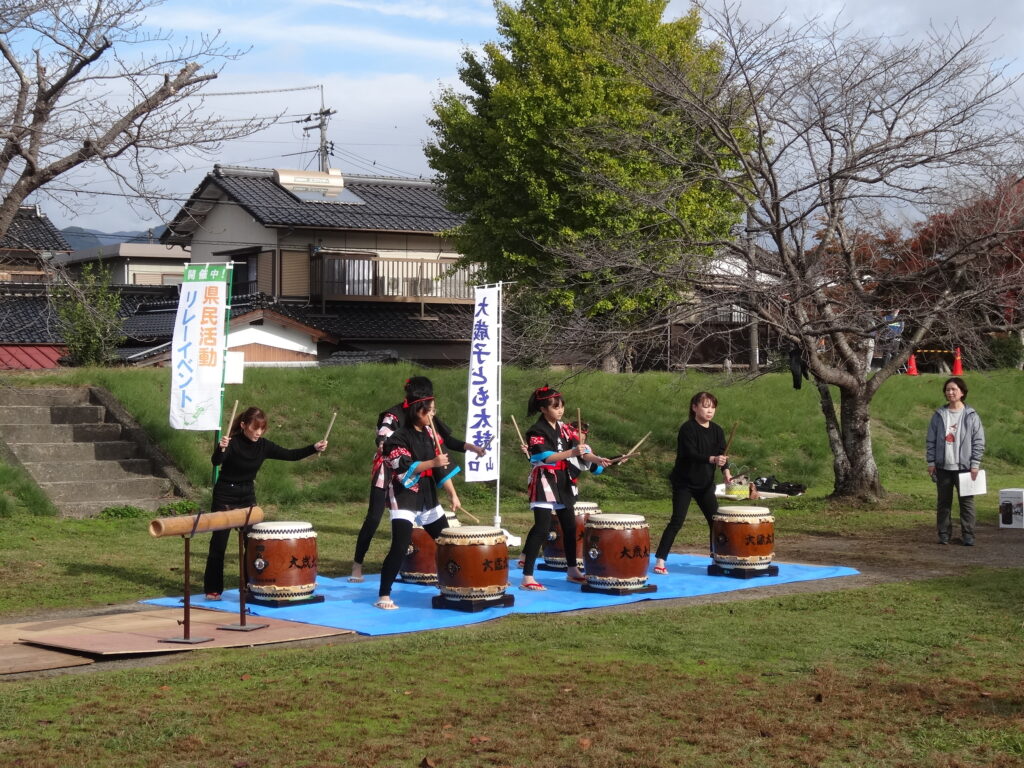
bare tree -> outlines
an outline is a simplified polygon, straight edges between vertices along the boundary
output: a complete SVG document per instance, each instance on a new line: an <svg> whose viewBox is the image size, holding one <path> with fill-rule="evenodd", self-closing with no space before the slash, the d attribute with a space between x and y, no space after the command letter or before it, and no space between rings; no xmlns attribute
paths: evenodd
<svg viewBox="0 0 1024 768"><path fill-rule="evenodd" d="M6 232L20 205L29 196L76 169L96 168L110 173L126 193L156 205L165 171L159 165L177 151L203 156L227 140L247 136L268 126L274 119L253 118L234 122L222 121L208 111L199 95L204 85L215 79L224 64L242 54L223 45L216 34L176 43L169 33L146 34L142 29L145 12L160 0L91 0L82 3L63 0L0 0L0 235Z"/></svg>
<svg viewBox="0 0 1024 768"><path fill-rule="evenodd" d="M715 260L683 259L684 268L671 273L651 268L640 256L653 242L664 248L656 233L647 232L613 242L594 243L562 254L576 268L613 269L623 285L669 280L678 286L682 304L699 300L710 307L744 305L770 332L802 356L818 389L834 463L834 495L876 498L884 493L872 451L870 405L878 390L922 344L966 344L983 333L1021 328L1024 272L1016 240L1024 228L1024 208L1019 190L1024 122L1014 95L1015 82L989 60L981 34L964 35L955 28L916 41L871 37L812 21L798 27L746 23L728 6L718 10L701 7L706 29L724 53L719 77L698 86L675 66L624 48L636 71L660 97L665 111L679 115L681 125L699 123L713 139L685 158L672 154L672 142L651 140L651 132L603 137L626 150L658 154L661 164L701 166L685 184L726 183L749 210L745 234L713 243L677 239L679 251L696 253L712 245L720 256ZM680 186L652 188L633 201L669 213ZM880 369L871 365L875 351L885 354ZM927 236L935 226L944 236Z"/></svg>

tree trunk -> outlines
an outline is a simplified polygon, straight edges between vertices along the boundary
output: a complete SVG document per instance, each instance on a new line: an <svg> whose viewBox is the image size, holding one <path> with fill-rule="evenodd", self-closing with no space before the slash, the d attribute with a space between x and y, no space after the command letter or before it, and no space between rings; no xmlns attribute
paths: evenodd
<svg viewBox="0 0 1024 768"><path fill-rule="evenodd" d="M826 429L832 454L835 483L831 498L845 498L869 501L875 501L885 495L873 454L870 424L869 399L863 390L840 390L840 408L838 417L829 386L815 378L826 425Z"/></svg>

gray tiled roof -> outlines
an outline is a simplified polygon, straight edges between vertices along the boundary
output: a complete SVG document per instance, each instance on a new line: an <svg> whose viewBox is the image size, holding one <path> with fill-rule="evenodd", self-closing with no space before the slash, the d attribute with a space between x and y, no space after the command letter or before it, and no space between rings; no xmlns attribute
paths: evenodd
<svg viewBox="0 0 1024 768"><path fill-rule="evenodd" d="M0 286L0 343L15 344L63 344L64 342L52 296L44 284L6 284ZM147 296L122 290L120 315L124 319L125 331L129 338L151 339L146 333L137 337L128 327L137 308ZM171 320L173 327L173 313Z"/></svg>
<svg viewBox="0 0 1024 768"><path fill-rule="evenodd" d="M19 209L7 231L0 240L0 249L36 252L37 251L71 251L70 247L60 231L56 228L45 214L41 214L35 206L27 206Z"/></svg>
<svg viewBox="0 0 1024 768"><path fill-rule="evenodd" d="M346 189L360 199L363 203L300 199L275 182L273 170L215 166L214 171L206 176L192 196L168 227L169 231L162 237L164 241L187 242L195 225L208 211L204 204L195 209L197 199L210 199L211 186L222 190L230 201L241 206L260 224L274 228L292 227L368 231L424 233L439 233L460 225L464 218L447 210L434 184L427 181L396 178L349 175L344 176Z"/></svg>
<svg viewBox="0 0 1024 768"><path fill-rule="evenodd" d="M395 343L417 341L435 343L469 341L472 307L467 305L430 305L426 319L420 316L419 306L414 304L329 303L322 314L319 307L277 302L262 294L234 297L232 305L232 318L259 309L267 309L332 335L340 342L374 342ZM45 287L37 284L20 286L12 284L0 287L0 344L63 344L55 310ZM178 302L178 298L152 299L153 291L140 295L125 289L122 294L123 329L129 345L140 342L146 345L166 342L172 338ZM159 291L171 295L177 288L167 287Z"/></svg>
<svg viewBox="0 0 1024 768"><path fill-rule="evenodd" d="M39 291L22 294L13 289L0 292L0 342L7 344L63 344L63 338L59 330L57 316L46 294Z"/></svg>
<svg viewBox="0 0 1024 768"><path fill-rule="evenodd" d="M333 335L340 341L429 341L436 342L469 340L471 307L462 305L430 305L427 319L421 319L418 304L386 304L335 302L328 303L323 314L317 307L275 301L261 293L232 298L232 318L260 309L266 309ZM178 304L176 300L142 303L133 316L126 319L125 329L129 336L139 339L171 338Z"/></svg>

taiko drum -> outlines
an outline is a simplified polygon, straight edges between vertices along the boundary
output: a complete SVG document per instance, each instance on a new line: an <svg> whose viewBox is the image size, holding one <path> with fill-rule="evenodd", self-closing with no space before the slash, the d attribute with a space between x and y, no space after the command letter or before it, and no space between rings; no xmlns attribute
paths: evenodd
<svg viewBox="0 0 1024 768"><path fill-rule="evenodd" d="M484 526L461 526L444 529L436 540L437 581L441 594L450 600L479 601L497 600L503 597L508 584L508 556L507 539L501 529Z"/></svg>
<svg viewBox="0 0 1024 768"><path fill-rule="evenodd" d="M567 560L565 552L563 531L556 514L553 510L550 530L543 548L543 555L545 563L549 567L563 570L567 570ZM577 502L574 507L575 517L576 561L577 567L582 569L584 565L583 542L586 522L592 514L598 514L602 511L595 502Z"/></svg>
<svg viewBox="0 0 1024 768"><path fill-rule="evenodd" d="M418 524L414 524L410 543L400 570L400 575L403 582L433 585L437 583L436 544L424 528ZM461 527L460 523L452 512L445 512L446 518L449 527Z"/></svg>
<svg viewBox="0 0 1024 768"><path fill-rule="evenodd" d="M586 524L584 537L585 575L589 586L604 589L640 589L646 587L649 561L650 539L649 526L643 516L619 514L596 514L590 516Z"/></svg>
<svg viewBox="0 0 1024 768"><path fill-rule="evenodd" d="M264 522L253 526L247 535L246 546L246 572L249 592L256 598L283 602L309 598L315 590L317 571L317 535L309 522Z"/></svg>
<svg viewBox="0 0 1024 768"><path fill-rule="evenodd" d="M422 526L414 525L412 532L412 537L400 571L400 576L404 582L426 584L437 584L436 545L433 539Z"/></svg>
<svg viewBox="0 0 1024 768"><path fill-rule="evenodd" d="M721 506L712 517L712 557L716 564L726 570L734 569L755 571L768 569L774 556L774 517L767 508L754 506Z"/></svg>

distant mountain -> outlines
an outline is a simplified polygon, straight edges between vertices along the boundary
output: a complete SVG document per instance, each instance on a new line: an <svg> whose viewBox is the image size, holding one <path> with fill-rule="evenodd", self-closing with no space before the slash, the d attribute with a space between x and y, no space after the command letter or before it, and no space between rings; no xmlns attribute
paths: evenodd
<svg viewBox="0 0 1024 768"><path fill-rule="evenodd" d="M123 242L157 242L165 228L164 224L149 231L122 231L110 233L74 226L65 228L61 230L64 237L74 251L94 249Z"/></svg>

